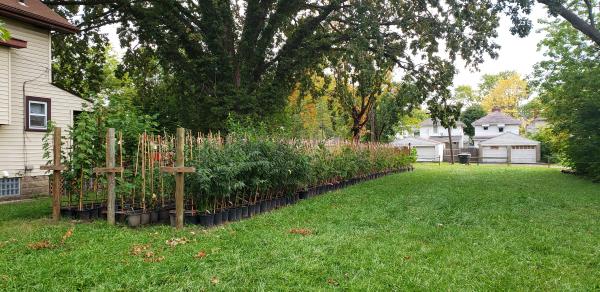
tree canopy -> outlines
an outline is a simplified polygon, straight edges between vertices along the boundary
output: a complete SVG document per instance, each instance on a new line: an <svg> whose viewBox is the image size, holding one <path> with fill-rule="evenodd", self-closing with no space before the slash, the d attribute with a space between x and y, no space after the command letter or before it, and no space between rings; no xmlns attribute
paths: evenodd
<svg viewBox="0 0 600 292"><path fill-rule="evenodd" d="M600 89L600 83L597 78L600 74L600 51L597 46L585 41L585 37L575 31L566 21L548 23L546 30L550 37L542 41L541 45L547 49L547 59L539 63L536 68L534 84L538 86L542 115L548 118L551 125L554 147L559 150L565 158L563 162L572 167L579 173L600 180L600 132L600 100L598 96Z"/></svg>
<svg viewBox="0 0 600 292"><path fill-rule="evenodd" d="M75 1L47 0L55 9L78 23L84 33L72 37L62 36L64 41L54 47L57 64L56 79L81 91L94 90L93 73L106 46L106 40L97 30L104 25L117 24L120 41L127 49L120 72L129 74L139 90L138 103L148 111L158 113L160 122L169 126L180 125L197 130L221 129L229 113L267 117L282 110L291 91L302 74L321 65L334 54L351 53L354 46L359 45L371 53L392 63L424 93L442 91L449 85L454 72L453 61L459 56L470 65L477 65L487 55L495 56L498 45L493 42L501 13L510 14L515 24L512 32L524 35L529 32L530 23L525 17L532 3L519 1L440 2L436 1L373 1L333 0L291 1L287 0L207 1L127 1L87 0ZM74 76L83 77L85 84L70 83ZM76 62L69 61L70 55L81 59Z"/></svg>

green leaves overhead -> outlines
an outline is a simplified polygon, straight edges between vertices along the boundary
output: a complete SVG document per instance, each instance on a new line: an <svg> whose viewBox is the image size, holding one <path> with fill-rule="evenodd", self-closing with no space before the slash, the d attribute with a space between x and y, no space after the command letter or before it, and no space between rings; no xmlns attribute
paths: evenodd
<svg viewBox="0 0 600 292"><path fill-rule="evenodd" d="M369 53L378 63L379 70L393 64L408 81L414 82L423 94L445 90L454 75L453 61L459 56L469 64L475 65L481 62L485 55L494 55L498 46L490 39L496 35L499 14L505 11L513 15L519 31L525 33L528 23L521 18L521 12L529 7L527 1L403 1L347 0L277 1L273 0L223 1L202 0L194 1L92 1L85 2L82 26L92 32L97 27L118 22L120 42L128 48L123 60L122 71L130 74L142 94L138 96L139 102L147 112L159 113L159 120L168 126L180 125L196 130L223 129L226 118L230 112L253 117L267 117L282 111L293 86L307 70L318 68L329 58L358 58ZM75 69L70 69L61 77L65 84ZM76 49L81 54L88 50L82 46ZM96 51L101 51L101 47L91 47ZM62 1L45 1L50 4Z"/></svg>

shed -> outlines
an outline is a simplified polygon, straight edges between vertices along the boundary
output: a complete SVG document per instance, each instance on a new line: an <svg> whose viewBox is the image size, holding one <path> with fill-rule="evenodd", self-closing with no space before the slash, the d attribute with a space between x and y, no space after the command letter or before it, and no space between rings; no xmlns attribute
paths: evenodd
<svg viewBox="0 0 600 292"><path fill-rule="evenodd" d="M480 155L483 162L500 163L504 163L508 162L513 163L537 163L540 159L540 142L522 137L513 133L508 132L501 135L484 141L480 143Z"/></svg>
<svg viewBox="0 0 600 292"><path fill-rule="evenodd" d="M398 147L408 147L415 148L417 153L417 161L422 162L441 162L443 158L443 153L445 145L444 143L427 139L416 137L405 137L407 138L398 139L392 142L391 144Z"/></svg>

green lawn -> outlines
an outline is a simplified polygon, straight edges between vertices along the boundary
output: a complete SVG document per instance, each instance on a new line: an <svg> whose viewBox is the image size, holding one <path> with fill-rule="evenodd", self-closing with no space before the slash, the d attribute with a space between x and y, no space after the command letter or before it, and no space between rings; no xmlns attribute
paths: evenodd
<svg viewBox="0 0 600 292"><path fill-rule="evenodd" d="M101 222L77 224L66 220L55 226L48 221L49 200L42 200L22 204L0 205L0 290L72 290L76 289L123 290L155 289L164 291L213 289L220 290L318 290L334 288L357 290L526 290L600 290L600 185L561 173L556 169L536 167L418 165L414 172L389 176L309 200L253 219L205 231L198 227L188 227L179 232L167 226L134 230L123 227L110 227ZM47 240L55 247L47 249L32 249L29 244ZM185 237L189 243L170 247L166 240ZM303 228L312 232L309 236L289 233L292 228ZM68 228L73 228L73 235L60 243ZM135 245L148 245L136 256ZM200 258L194 257L201 251L207 255Z"/></svg>

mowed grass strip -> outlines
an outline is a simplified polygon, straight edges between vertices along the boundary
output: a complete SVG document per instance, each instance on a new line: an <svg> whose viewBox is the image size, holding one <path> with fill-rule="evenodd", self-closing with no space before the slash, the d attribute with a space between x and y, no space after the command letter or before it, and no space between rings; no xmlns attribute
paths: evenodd
<svg viewBox="0 0 600 292"><path fill-rule="evenodd" d="M64 220L57 225L49 222L50 202L46 199L20 204L0 205L0 290L136 290L145 289L164 290L235 289L268 290L320 290L324 289L377 290L404 289L439 290L519 290L528 289L551 290L600 290L600 185L544 167L425 165L418 165L415 172L393 175L347 188L248 220L208 230L193 226L177 231L165 225L134 230L123 227L110 227L103 222L77 223ZM48 247L32 244L48 242Z"/></svg>

